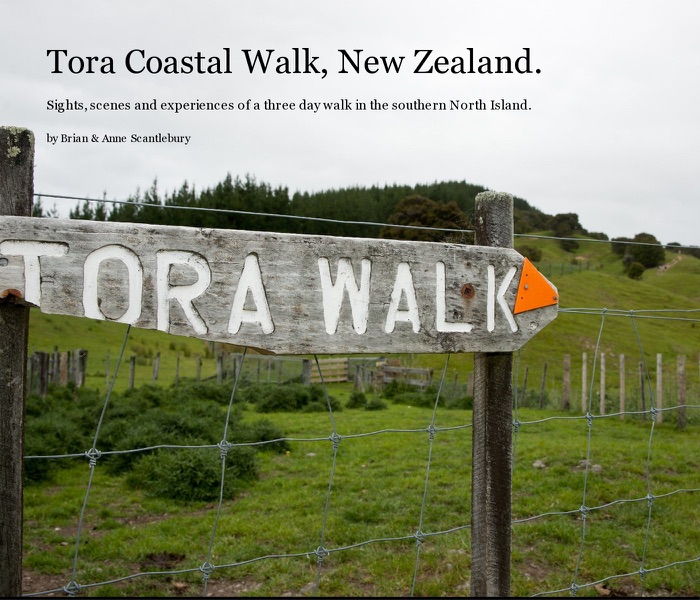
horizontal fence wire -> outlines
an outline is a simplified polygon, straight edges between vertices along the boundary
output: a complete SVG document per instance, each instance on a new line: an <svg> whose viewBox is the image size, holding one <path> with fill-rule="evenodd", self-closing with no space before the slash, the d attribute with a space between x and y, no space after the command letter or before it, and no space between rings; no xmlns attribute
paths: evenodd
<svg viewBox="0 0 700 600"><path fill-rule="evenodd" d="M224 214L235 214L243 216L252 216L296 220L344 225L357 225L375 227L430 231L445 233L462 233L475 234L474 229L464 229L460 227L450 228L444 228L425 226L396 224L380 222L347 220L301 215L248 211L244 210L156 203L139 202L124 200L84 197L46 193L35 193L34 197L39 199L46 198L102 204L127 205L139 208L156 208L172 210L195 211ZM696 250L700 247L692 245L676 245L670 246L658 243L618 239L612 240L587 237L567 237L527 233L515 233L514 237L519 238L540 239L558 241L570 241L599 244L601 243L621 245L671 248L675 250Z"/></svg>

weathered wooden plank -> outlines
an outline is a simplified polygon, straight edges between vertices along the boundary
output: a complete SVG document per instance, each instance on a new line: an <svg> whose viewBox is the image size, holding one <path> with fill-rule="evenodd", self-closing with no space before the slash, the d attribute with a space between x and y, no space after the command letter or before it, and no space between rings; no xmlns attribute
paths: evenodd
<svg viewBox="0 0 700 600"><path fill-rule="evenodd" d="M552 305L515 314L514 307L524 259L514 249L434 243L346 238L66 220L7 217L0 219L0 294L12 288L44 312L105 319L202 339L243 345L271 352L288 354L343 353L513 351L555 318L557 311L556 289L552 288Z"/></svg>

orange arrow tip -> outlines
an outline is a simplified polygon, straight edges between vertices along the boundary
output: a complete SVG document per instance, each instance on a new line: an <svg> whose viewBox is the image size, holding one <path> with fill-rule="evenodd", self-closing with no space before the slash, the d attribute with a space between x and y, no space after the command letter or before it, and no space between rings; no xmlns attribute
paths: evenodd
<svg viewBox="0 0 700 600"><path fill-rule="evenodd" d="M559 298L558 291L536 268L529 259L524 258L521 276L519 284L515 303L514 314L525 312L558 304Z"/></svg>

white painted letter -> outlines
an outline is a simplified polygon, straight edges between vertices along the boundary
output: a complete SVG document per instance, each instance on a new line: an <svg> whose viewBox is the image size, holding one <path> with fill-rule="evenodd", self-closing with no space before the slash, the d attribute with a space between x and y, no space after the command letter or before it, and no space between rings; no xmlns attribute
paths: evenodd
<svg viewBox="0 0 700 600"><path fill-rule="evenodd" d="M128 304L127 310L115 321L123 323L134 324L140 317L142 306L143 269L138 256L131 250L125 247L117 245L108 245L91 252L87 257L84 264L83 306L86 317L103 320L107 319L98 305L97 290L97 284L100 265L104 260L111 259L119 260L127 266L129 283Z"/></svg>
<svg viewBox="0 0 700 600"><path fill-rule="evenodd" d="M68 254L68 244L62 243L34 241L22 241L8 240L0 243L0 254L11 256L24 256L24 274L25 280L24 299L28 303L39 307L41 302L41 273L39 256L58 257Z"/></svg>
<svg viewBox="0 0 700 600"><path fill-rule="evenodd" d="M252 253L246 256L243 268L234 297L228 331L235 335L240 329L242 322L259 324L264 334L269 334L274 331L274 327L269 306L267 300L258 259L256 255ZM249 290L251 292L253 301L257 310L249 310L244 308Z"/></svg>
<svg viewBox="0 0 700 600"><path fill-rule="evenodd" d="M353 319L353 327L358 334L364 334L367 326L369 311L369 298L371 267L371 260L362 258L361 267L361 282L359 290L355 279L351 261L347 258L339 259L335 285L332 283L329 260L323 257L318 259L323 295L323 303L325 324L327 333L331 335L336 334L345 289L347 288Z"/></svg>
<svg viewBox="0 0 700 600"><path fill-rule="evenodd" d="M205 259L200 255L187 251L159 251L156 257L157 269L157 329L168 332L170 328L170 300L174 299L178 301L191 325L198 334L206 334L208 329L204 321L192 303L194 299L204 293L211 281L211 271ZM190 285L170 286L170 270L173 265L186 265L191 267L196 271L198 278L196 282Z"/></svg>
<svg viewBox="0 0 700 600"><path fill-rule="evenodd" d="M396 277L387 316L385 328L386 333L393 333L396 321L400 321L411 322L415 333L420 332L420 324L418 308L415 290L411 271L408 263L403 262L398 265ZM399 310L402 293L405 294L408 307L407 310Z"/></svg>
<svg viewBox="0 0 700 600"><path fill-rule="evenodd" d="M510 308L506 302L504 296L507 290L510 285L517 270L516 267L511 267L499 288L497 296L495 290L495 267L492 265L488 265L487 270L488 274L487 317L487 331L492 332L495 328L495 301L497 300L510 326L512 332L517 332L518 328Z"/></svg>
<svg viewBox="0 0 700 600"><path fill-rule="evenodd" d="M436 262L436 328L438 332L467 333L473 329L473 324L469 323L455 323L446 321L446 281L445 264L442 262Z"/></svg>

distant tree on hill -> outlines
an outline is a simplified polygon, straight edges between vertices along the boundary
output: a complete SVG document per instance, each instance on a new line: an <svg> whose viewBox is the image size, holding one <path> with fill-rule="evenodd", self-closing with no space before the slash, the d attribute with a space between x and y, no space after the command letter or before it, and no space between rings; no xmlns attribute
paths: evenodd
<svg viewBox="0 0 700 600"><path fill-rule="evenodd" d="M528 259L532 262L539 262L542 258L542 249L529 245L524 245L522 246L517 246L516 249L521 255Z"/></svg>
<svg viewBox="0 0 700 600"><path fill-rule="evenodd" d="M628 243L633 242L632 238L624 237L618 237L611 240L611 249L613 253L621 257L622 257L627 253L629 245Z"/></svg>
<svg viewBox="0 0 700 600"><path fill-rule="evenodd" d="M641 280L645 271L644 265L638 262L631 262L627 269L627 275L632 279L637 280Z"/></svg>
<svg viewBox="0 0 700 600"><path fill-rule="evenodd" d="M622 258L623 265L627 274L634 279L641 279L639 272L640 265L643 269L653 268L659 266L665 262L665 249L652 234L644 233L639 233L632 238L620 237L611 239L611 247L613 252Z"/></svg>
<svg viewBox="0 0 700 600"><path fill-rule="evenodd" d="M659 266L665 262L665 250L656 237L648 233L639 233L633 238L633 242L637 242L640 244L634 244L629 246L629 252L633 257L635 262L639 262L646 268L653 268Z"/></svg>
<svg viewBox="0 0 700 600"><path fill-rule="evenodd" d="M549 227L552 231L555 237L564 238L571 238L574 234L586 232L579 223L579 216L575 213L560 213L551 218ZM559 242L562 249L569 253L579 248L579 243L572 239L561 239Z"/></svg>
<svg viewBox="0 0 700 600"><path fill-rule="evenodd" d="M442 203L417 195L411 195L398 202L393 213L388 217L388 223L397 225L452 229L458 230L467 227L467 217L455 202ZM435 231L415 229L384 227L381 231L380 237L385 238L409 240L436 241L440 240L444 241L449 234ZM466 242L461 237L452 241Z"/></svg>

